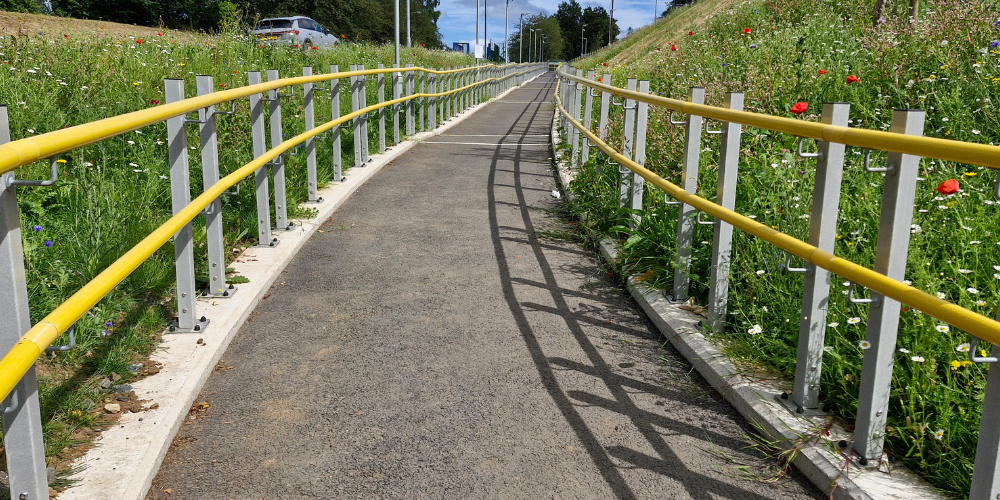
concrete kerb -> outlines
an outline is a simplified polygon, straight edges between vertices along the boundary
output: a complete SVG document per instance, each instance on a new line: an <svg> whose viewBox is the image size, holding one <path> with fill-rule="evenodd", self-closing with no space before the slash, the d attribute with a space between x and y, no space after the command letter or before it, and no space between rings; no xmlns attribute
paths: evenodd
<svg viewBox="0 0 1000 500"><path fill-rule="evenodd" d="M838 441L852 439L852 435L829 417L810 417L797 414L777 397L792 386L791 380L764 382L771 377L755 377L738 367L714 344L706 338L701 329L702 316L679 307L685 304L667 299L661 291L649 288L631 276L626 278L626 285L631 295L657 327L661 333L736 410L778 446L794 454L793 465L830 498L838 500L905 499L944 499L942 495L911 471L900 465L883 464L880 469L860 466L853 457L843 454L837 446ZM558 146L562 142L557 130L559 113L556 109L551 130L551 137L559 180L565 195L571 203L574 199L567 188L577 174L569 165ZM606 238L599 243L600 254L606 263L613 264L617 259L617 243Z"/></svg>
<svg viewBox="0 0 1000 500"><path fill-rule="evenodd" d="M250 247L242 253L232 265L236 273L249 279L248 283L238 285L237 293L229 298L198 298L198 313L212 320L205 331L195 334L165 334L160 347L151 359L162 364L160 372L134 383L133 388L139 399L158 407L139 413L123 413L118 422L102 432L94 447L74 464L83 468L74 485L59 495L62 500L90 500L95 498L143 500L173 439L187 418L196 398L239 329L301 247L342 204L353 193L383 167L422 141L447 131L480 109L524 85L511 88L494 98L469 109L432 131L422 132L392 147L386 153L372 155L368 166L347 170L345 182L332 182L318 193L323 202L303 205L316 211L315 219L296 220L294 230L275 233L281 243L273 248Z"/></svg>

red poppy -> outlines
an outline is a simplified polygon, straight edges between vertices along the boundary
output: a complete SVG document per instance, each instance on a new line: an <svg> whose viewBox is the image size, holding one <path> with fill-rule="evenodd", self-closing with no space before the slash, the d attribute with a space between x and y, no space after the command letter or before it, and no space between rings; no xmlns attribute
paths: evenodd
<svg viewBox="0 0 1000 500"><path fill-rule="evenodd" d="M315 46L310 47L313 49L311 50L317 50L317 47Z"/></svg>
<svg viewBox="0 0 1000 500"><path fill-rule="evenodd" d="M602 78L598 78L597 80L598 82L602 82ZM6 64L6 61L5 62Z"/></svg>
<svg viewBox="0 0 1000 500"><path fill-rule="evenodd" d="M677 49L675 45L671 45L671 51L676 51Z"/></svg>
<svg viewBox="0 0 1000 500"><path fill-rule="evenodd" d="M694 34L693 31L689 31L688 34L690 36L692 36Z"/></svg>
<svg viewBox="0 0 1000 500"><path fill-rule="evenodd" d="M69 39L69 38L68 34L64 34L64 38Z"/></svg>
<svg viewBox="0 0 1000 500"><path fill-rule="evenodd" d="M157 35L158 36L162 36L162 32L158 32Z"/></svg>
<svg viewBox="0 0 1000 500"><path fill-rule="evenodd" d="M796 115L799 115L806 111L808 107L808 103L804 102L798 102L792 106L790 112Z"/></svg>
<svg viewBox="0 0 1000 500"><path fill-rule="evenodd" d="M263 45L261 44L259 44L259 48L263 48Z"/></svg>
<svg viewBox="0 0 1000 500"><path fill-rule="evenodd" d="M342 34L341 37L342 39L346 39L346 36Z"/></svg>
<svg viewBox="0 0 1000 500"><path fill-rule="evenodd" d="M955 179L950 179L941 183L936 189L937 192L944 195L948 195L956 193L959 189L959 182Z"/></svg>
<svg viewBox="0 0 1000 500"><path fill-rule="evenodd" d="M826 70L822 69L821 68L818 72L818 74L823 75L829 73Z"/></svg>
<svg viewBox="0 0 1000 500"><path fill-rule="evenodd" d="M141 39L136 39L136 43L141 45L143 42L143 40Z"/></svg>
<svg viewBox="0 0 1000 500"><path fill-rule="evenodd" d="M220 88L224 88L225 86L225 84L221 83L218 85Z"/></svg>
<svg viewBox="0 0 1000 500"><path fill-rule="evenodd" d="M157 105L161 102L157 101L159 100L154 99L150 100L150 104L155 105Z"/></svg>
<svg viewBox="0 0 1000 500"><path fill-rule="evenodd" d="M749 34L751 33L751 29L750 28L746 28L743 30L743 34Z"/></svg>
<svg viewBox="0 0 1000 500"><path fill-rule="evenodd" d="M300 44L295 44L294 47L296 48L300 48Z"/></svg>
<svg viewBox="0 0 1000 500"><path fill-rule="evenodd" d="M607 67L609 65L605 62L604 61L603 66Z"/></svg>
<svg viewBox="0 0 1000 500"><path fill-rule="evenodd" d="M859 78L854 75L847 76L846 83L849 84L855 83L859 81Z"/></svg>

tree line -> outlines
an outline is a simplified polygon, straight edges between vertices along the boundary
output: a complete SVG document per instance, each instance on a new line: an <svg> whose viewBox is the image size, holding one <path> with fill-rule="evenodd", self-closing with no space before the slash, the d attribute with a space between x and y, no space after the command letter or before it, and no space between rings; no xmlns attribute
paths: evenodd
<svg viewBox="0 0 1000 500"><path fill-rule="evenodd" d="M394 38L394 0L47 0L0 0L0 10L43 13L82 19L101 20L119 23L216 32L226 23L235 23L249 29L260 18L300 15L312 18L336 35L348 40L381 43L391 42ZM413 43L432 48L441 48L442 42L437 23L441 14L439 10L440 0L402 0L400 5L401 25L401 41L405 42L405 23L406 1L410 1L411 19L411 38Z"/></svg>
<svg viewBox="0 0 1000 500"><path fill-rule="evenodd" d="M556 59L571 60L580 56L586 52L592 52L608 45L610 40L616 39L621 32L616 21L612 26L608 11L601 7L582 7L577 0L569 0L560 3L555 14L551 16L535 15L525 17L522 37L520 20L513 21L519 25L513 27L510 43L510 61L517 62L543 59ZM535 42L540 38L544 38L544 42Z"/></svg>

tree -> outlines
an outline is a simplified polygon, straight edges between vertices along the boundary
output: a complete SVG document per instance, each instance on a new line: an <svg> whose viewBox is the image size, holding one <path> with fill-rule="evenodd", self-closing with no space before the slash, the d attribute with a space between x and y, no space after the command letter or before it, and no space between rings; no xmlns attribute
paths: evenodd
<svg viewBox="0 0 1000 500"><path fill-rule="evenodd" d="M514 31L509 42L511 61L521 62L536 61L541 57L550 58L561 58L564 48L564 40L559 25L554 16L550 17L539 14L524 17L524 24L523 49L521 45L521 35L520 30ZM546 37L544 44L538 41L541 37ZM533 35L531 29L540 30ZM544 53L539 51L544 48Z"/></svg>
<svg viewBox="0 0 1000 500"><path fill-rule="evenodd" d="M559 4L557 11L554 16L561 31L565 39L564 48L561 55L563 59L570 60L581 55L583 42L582 37L577 34L585 35L585 31L588 27L583 23L583 11L577 0L569 0L569 2L563 2ZM584 30L583 34L580 30Z"/></svg>
<svg viewBox="0 0 1000 500"><path fill-rule="evenodd" d="M608 32L609 26L609 13L602 7L587 7L583 12L583 24L586 26L585 37L587 41L587 51L592 52L606 46L609 38ZM616 21L615 21L612 39L616 39L620 34L620 30Z"/></svg>

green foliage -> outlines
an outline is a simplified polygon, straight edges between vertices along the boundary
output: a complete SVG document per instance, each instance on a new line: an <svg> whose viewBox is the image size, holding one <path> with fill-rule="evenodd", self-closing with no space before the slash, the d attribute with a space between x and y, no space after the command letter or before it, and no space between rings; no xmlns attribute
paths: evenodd
<svg viewBox="0 0 1000 500"><path fill-rule="evenodd" d="M511 35L510 49L512 62L528 61L531 56L535 60L558 59L562 55L564 48L564 39L558 22L554 16L547 16L539 14L524 17L523 48L520 28ZM544 43L540 42L541 37L545 37ZM537 30L532 37L532 29Z"/></svg>
<svg viewBox="0 0 1000 500"><path fill-rule="evenodd" d="M41 11L39 3L34 0L0 0L0 11L19 12L27 12L31 13Z"/></svg>
<svg viewBox="0 0 1000 500"><path fill-rule="evenodd" d="M746 110L793 118L789 108L798 101L810 106L798 119L818 121L823 102L851 102L851 127L888 131L894 109L926 109L925 135L988 144L1000 143L1000 120L995 101L1000 80L1000 12L995 3L923 1L918 22L911 22L906 2L888 2L884 22L872 28L870 2L863 0L752 0L727 6L700 24L676 24L681 8L653 27L580 62L579 67L613 73L613 84L624 87L626 78L650 79L652 93L685 100L690 86L706 87L706 103L719 106L727 90L746 93ZM885 450L953 497L968 497L988 366L965 363L969 336L905 306L901 312ZM992 318L1000 295L1000 232L1000 203L993 196L994 173L984 168L931 159L921 159L906 277L915 287ZM737 231L731 265L727 335L715 336L735 359L766 366L794 376L802 289L802 276L783 271L784 256L769 245ZM808 239L815 160L797 157L795 137L744 126L736 211L802 240ZM617 200L617 172L595 160L584 167L572 188L578 197L578 210L587 212L587 230L623 239L620 264L631 274L649 273L648 283L669 289L673 281L677 209L662 204L662 194L649 185L641 223L633 230L623 223ZM829 300L821 395L837 417L850 424L855 419L867 308L847 302L845 280L834 277ZM863 151L848 147L834 254L870 268L874 263L883 177L862 171ZM684 128L670 126L665 110L651 109L645 165L672 183L679 182ZM707 304L712 228L695 226L691 292L699 304ZM714 139L704 138L697 195L715 199L718 156ZM610 143L622 144L621 111L612 107ZM961 191L947 197L934 190L942 181L955 178L961 183ZM623 64L602 65L633 53ZM872 161L884 164L886 155L875 153ZM675 41L677 51L661 40ZM850 74L860 79L848 84Z"/></svg>

